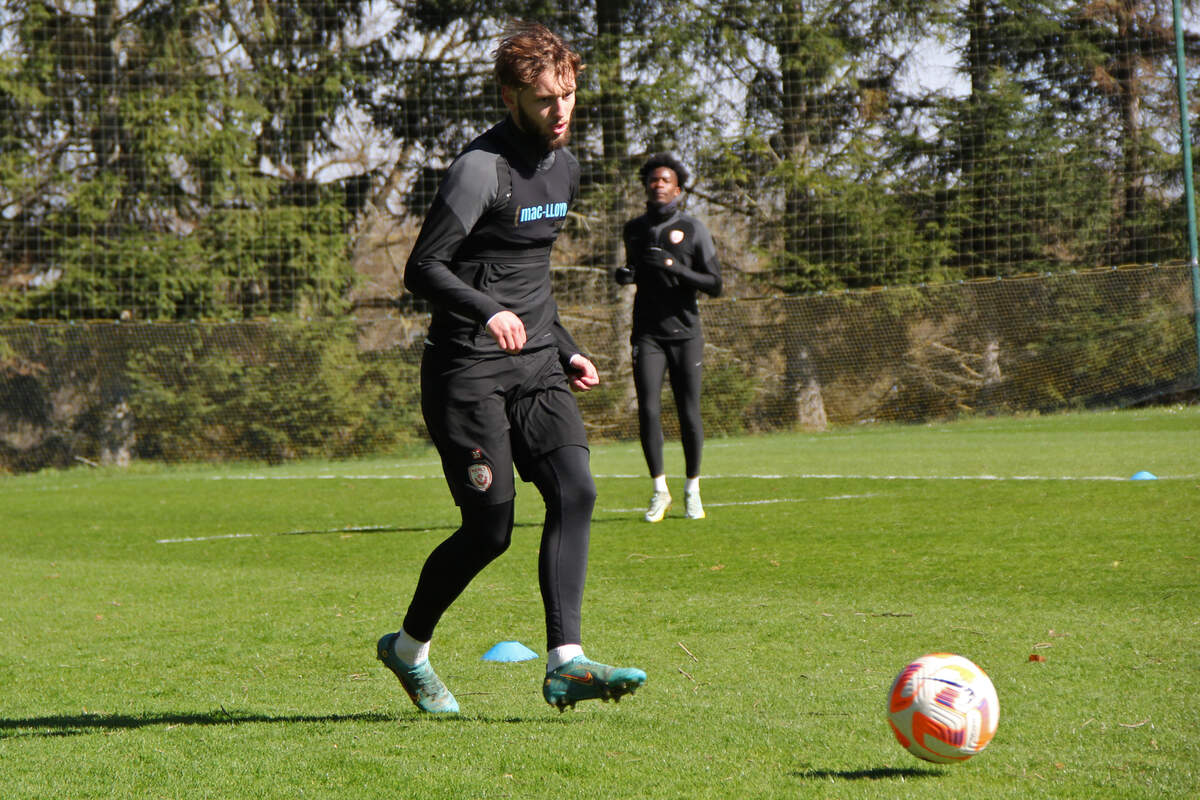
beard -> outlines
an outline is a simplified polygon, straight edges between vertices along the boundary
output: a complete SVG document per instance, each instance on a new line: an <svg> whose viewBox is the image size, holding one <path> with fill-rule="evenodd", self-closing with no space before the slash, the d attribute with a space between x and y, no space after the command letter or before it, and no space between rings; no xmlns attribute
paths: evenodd
<svg viewBox="0 0 1200 800"><path fill-rule="evenodd" d="M571 130L570 122L564 134L555 137L552 131L543 129L546 123L528 114L522 106L518 103L516 107L517 116L516 121L519 128L528 135L538 140L548 151L559 149L566 146L570 140Z"/></svg>

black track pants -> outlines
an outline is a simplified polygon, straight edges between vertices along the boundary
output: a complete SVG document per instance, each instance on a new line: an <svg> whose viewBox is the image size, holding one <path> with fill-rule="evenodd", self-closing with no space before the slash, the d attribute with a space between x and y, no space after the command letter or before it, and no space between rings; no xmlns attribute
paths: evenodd
<svg viewBox="0 0 1200 800"><path fill-rule="evenodd" d="M689 339L662 341L642 335L633 341L633 368L638 407L640 438L648 468L652 477L664 474L663 447L664 440L661 422L662 403L661 398L665 376L669 374L680 425L687 478L699 477L703 443L703 428L700 409L700 398L702 371L703 339L698 336Z"/></svg>
<svg viewBox="0 0 1200 800"><path fill-rule="evenodd" d="M586 575L591 516L597 494L590 470L588 449L572 445L559 448L537 459L524 476L536 485L547 507L539 556L539 581L545 609L548 648L581 642L581 604ZM428 641L443 614L479 572L509 547L513 526L513 502L509 501L494 505L461 505L462 526L443 542L428 556L404 621L404 629L417 640Z"/></svg>

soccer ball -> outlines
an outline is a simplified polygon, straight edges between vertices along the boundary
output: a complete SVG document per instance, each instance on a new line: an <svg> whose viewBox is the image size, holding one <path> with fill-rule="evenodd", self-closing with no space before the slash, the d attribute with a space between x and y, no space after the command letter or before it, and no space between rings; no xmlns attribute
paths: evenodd
<svg viewBox="0 0 1200 800"><path fill-rule="evenodd" d="M994 736L998 722L999 710L998 699L992 682L980 668L967 658L949 653L935 653L921 657L907 665L894 680L888 696L889 723L899 743L917 757L934 763L952 763L965 761L983 750Z"/></svg>

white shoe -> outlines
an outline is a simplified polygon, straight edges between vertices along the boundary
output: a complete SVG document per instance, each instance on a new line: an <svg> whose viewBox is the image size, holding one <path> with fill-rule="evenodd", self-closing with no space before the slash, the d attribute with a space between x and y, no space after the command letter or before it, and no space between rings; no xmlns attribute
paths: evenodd
<svg viewBox="0 0 1200 800"><path fill-rule="evenodd" d="M685 493L685 499L686 517L689 519L703 519L706 515L703 508L700 495L697 491L693 493Z"/></svg>
<svg viewBox="0 0 1200 800"><path fill-rule="evenodd" d="M645 514L644 519L648 522L655 523L661 521L671 506L672 499L669 493L664 491L655 491L650 501L648 509Z"/></svg>

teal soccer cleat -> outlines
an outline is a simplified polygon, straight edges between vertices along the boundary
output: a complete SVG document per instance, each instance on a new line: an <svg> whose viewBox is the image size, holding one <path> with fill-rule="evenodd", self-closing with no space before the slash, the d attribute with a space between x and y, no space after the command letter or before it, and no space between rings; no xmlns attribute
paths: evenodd
<svg viewBox="0 0 1200 800"><path fill-rule="evenodd" d="M560 712L582 700L597 699L618 701L624 694L631 694L646 681L646 672L635 668L618 668L593 662L580 655L546 675L543 691L547 703L558 708Z"/></svg>
<svg viewBox="0 0 1200 800"><path fill-rule="evenodd" d="M394 673L413 702L418 708L429 713L442 714L460 712L457 701L434 671L427 660L418 665L412 666L405 663L396 656L392 647L393 641L398 634L392 633L383 636L377 643L377 658Z"/></svg>

